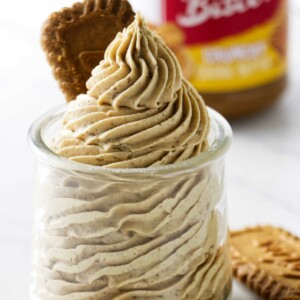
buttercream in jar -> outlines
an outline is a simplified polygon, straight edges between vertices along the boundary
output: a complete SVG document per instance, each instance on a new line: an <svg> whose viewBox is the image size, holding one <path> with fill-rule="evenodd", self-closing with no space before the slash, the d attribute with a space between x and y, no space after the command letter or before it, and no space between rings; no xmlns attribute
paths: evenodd
<svg viewBox="0 0 300 300"><path fill-rule="evenodd" d="M116 37L107 49L104 59L93 71L91 79L87 83L88 91L69 104L68 108L54 110L41 118L31 128L29 142L37 158L36 189L32 298L37 300L74 299L124 300L141 299L194 300L229 299L231 288L231 267L229 253L224 176L224 156L231 143L231 131L227 122L216 112L206 108L204 101L190 83L184 79L177 59L161 38L149 29L138 14L134 23Z"/></svg>

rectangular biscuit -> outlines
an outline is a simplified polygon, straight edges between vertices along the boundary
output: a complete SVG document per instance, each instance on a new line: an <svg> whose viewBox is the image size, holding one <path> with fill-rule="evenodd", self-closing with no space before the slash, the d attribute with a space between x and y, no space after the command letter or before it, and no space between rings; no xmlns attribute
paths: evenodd
<svg viewBox="0 0 300 300"><path fill-rule="evenodd" d="M264 299L271 300L300 300L300 239L282 229L276 228L269 226L250 228L240 231L231 232L231 247L233 274L239 280L246 285Z"/></svg>
<svg viewBox="0 0 300 300"><path fill-rule="evenodd" d="M92 69L96 67L103 58L108 45L112 42L116 35L131 23L134 19L134 13L130 4L127 0L84 0L84 1L76 3L71 7L65 8L50 15L43 27L42 32L42 46L47 56L47 58L53 70L53 73L68 101L74 100L79 95L87 92L86 81L90 78Z"/></svg>

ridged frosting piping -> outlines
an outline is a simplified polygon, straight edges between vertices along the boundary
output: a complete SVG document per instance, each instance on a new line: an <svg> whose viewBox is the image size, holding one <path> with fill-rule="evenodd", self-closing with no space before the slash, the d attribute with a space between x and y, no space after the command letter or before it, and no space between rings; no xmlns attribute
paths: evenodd
<svg viewBox="0 0 300 300"><path fill-rule="evenodd" d="M87 82L88 94L78 96L76 100L71 103L63 119L65 132L54 149L59 155L78 162L98 166L105 166L115 168L132 168L171 164L182 161L195 156L207 149L207 138L209 130L209 119L205 105L201 97L188 81L184 79L178 62L175 56L160 37L149 29L138 14L136 19L128 28L118 35L108 48L105 54L105 59L93 70L91 79Z"/></svg>

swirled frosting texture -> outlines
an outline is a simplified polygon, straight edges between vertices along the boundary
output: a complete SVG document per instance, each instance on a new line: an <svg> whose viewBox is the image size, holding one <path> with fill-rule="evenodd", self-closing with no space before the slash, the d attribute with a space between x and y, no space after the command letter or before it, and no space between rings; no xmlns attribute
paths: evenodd
<svg viewBox="0 0 300 300"><path fill-rule="evenodd" d="M106 51L104 60L93 70L91 79L87 82L88 91L86 95L81 95L70 104L68 112L64 115L64 127L66 131L56 147L56 151L59 155L78 162L98 166L105 166L115 168L136 168L170 164L182 161L195 156L207 149L207 138L209 130L209 121L207 112L204 102L195 89L184 79L177 59L160 37L149 29L138 14L135 20L123 33L119 33Z"/></svg>
<svg viewBox="0 0 300 300"><path fill-rule="evenodd" d="M72 175L56 170L52 170L42 165L38 168L36 221L34 263L34 272L33 299L40 300L134 300L225 300L230 288L231 272L229 252L226 241L227 233L224 209L222 170L222 165L216 162L203 171L168 179L157 179L143 182L139 180L139 176L122 181L118 176L108 175L100 178L96 175L88 176L81 174Z"/></svg>
<svg viewBox="0 0 300 300"><path fill-rule="evenodd" d="M38 300L96 300L155 300L159 299L174 300L223 300L230 290L230 262L228 257L227 234L224 215L222 168L220 161L216 161L200 170L196 170L170 178L149 177L139 180L141 175L123 180L112 172L101 172L93 174L70 173L40 165L38 169L35 244L32 298ZM64 131L56 150L59 155L81 163L116 168L134 168L169 164L185 160L207 149L207 139L209 124L206 108L200 96L182 76L177 60L160 38L149 30L138 15L133 24L116 38L105 54L105 59L93 72L93 76L87 83L89 91L71 103L68 111L64 116Z"/></svg>

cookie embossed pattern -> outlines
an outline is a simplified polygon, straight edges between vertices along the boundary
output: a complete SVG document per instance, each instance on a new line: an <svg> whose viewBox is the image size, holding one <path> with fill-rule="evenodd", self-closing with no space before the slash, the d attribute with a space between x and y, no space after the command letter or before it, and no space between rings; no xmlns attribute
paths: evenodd
<svg viewBox="0 0 300 300"><path fill-rule="evenodd" d="M121 31L133 21L134 14L130 5L126 0L85 0L87 1L75 3L72 8L65 8L58 12L52 14L44 24L42 36L42 45L47 55L48 60L53 69L53 73L68 101L74 100L78 94L86 93L86 82L89 78L92 70L103 58L106 49L117 33ZM101 35L101 39L95 38Z"/></svg>
<svg viewBox="0 0 300 300"><path fill-rule="evenodd" d="M267 226L265 227L259 227L251 228L241 231L236 231L231 234L231 243L232 263L234 272L234 276L265 299L275 300L288 299L292 299L296 300L300 299L300 239L281 229Z"/></svg>

